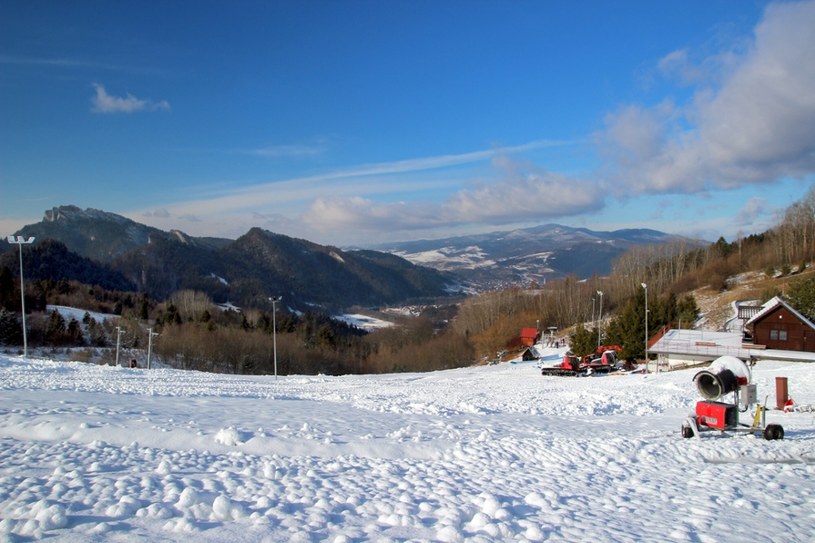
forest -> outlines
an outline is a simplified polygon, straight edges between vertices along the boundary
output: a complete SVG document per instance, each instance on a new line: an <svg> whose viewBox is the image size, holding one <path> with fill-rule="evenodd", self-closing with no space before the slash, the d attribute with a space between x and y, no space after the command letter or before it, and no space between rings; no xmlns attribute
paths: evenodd
<svg viewBox="0 0 815 543"><path fill-rule="evenodd" d="M395 318L394 326L369 333L317 312L296 313L268 304L239 311L218 308L206 294L190 289L175 292L165 300L153 300L147 294L61 280L26 281L25 303L28 346L71 350L73 359L111 363L117 342L127 358L134 357L143 365L150 333L154 333L153 356L174 367L219 372L263 374L315 374L373 373L446 369L494 360L499 352L515 352L521 327L537 326L570 335L572 348L578 355L591 351L601 336L604 343L622 345L624 359L644 358L645 307L648 303L649 330L655 331L664 326L692 328L699 311L692 291L704 287L726 292L730 278L747 271L759 271L771 280L755 297L763 302L775 295L784 295L802 314L815 318L815 277L809 269L815 255L815 187L800 201L788 207L774 229L729 241L722 238L704 247L675 243L633 248L617 259L609 276L582 278L570 276L541 285L522 285L465 298L423 304L411 316ZM11 267L0 267L0 344L14 350L22 344L19 279ZM47 312L47 304L86 309L83 318L65 319L58 311ZM98 318L92 315L118 315L118 319Z"/></svg>

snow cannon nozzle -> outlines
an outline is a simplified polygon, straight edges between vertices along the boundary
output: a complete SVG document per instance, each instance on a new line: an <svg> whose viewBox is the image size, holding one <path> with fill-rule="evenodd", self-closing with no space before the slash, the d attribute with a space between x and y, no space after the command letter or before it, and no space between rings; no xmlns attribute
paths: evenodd
<svg viewBox="0 0 815 543"><path fill-rule="evenodd" d="M708 400L715 400L727 393L735 391L738 386L738 381L734 373L728 369L724 369L715 374L707 370L700 371L694 378L699 394L704 398Z"/></svg>
<svg viewBox="0 0 815 543"><path fill-rule="evenodd" d="M750 370L742 360L732 356L722 356L713 362L708 368L697 373L694 378L699 394L707 400L715 400L728 393L736 391L739 387L748 385L751 379Z"/></svg>

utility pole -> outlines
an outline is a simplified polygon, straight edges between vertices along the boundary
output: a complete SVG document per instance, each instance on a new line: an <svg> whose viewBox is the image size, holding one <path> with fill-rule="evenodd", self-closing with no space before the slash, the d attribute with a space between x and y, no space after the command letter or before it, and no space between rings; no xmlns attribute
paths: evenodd
<svg viewBox="0 0 815 543"><path fill-rule="evenodd" d="M597 325L597 322L595 316L596 297L592 295L592 324Z"/></svg>
<svg viewBox="0 0 815 543"><path fill-rule="evenodd" d="M122 330L120 326L116 326L117 334L116 352L115 359L115 366L118 367L119 365L119 353L120 349L121 337L125 332L126 331Z"/></svg>
<svg viewBox="0 0 815 543"><path fill-rule="evenodd" d="M648 371L649 360L648 355L648 341L649 337L648 330L648 292L646 283L641 283L642 288L643 287L645 295L645 354L646 374Z"/></svg>
<svg viewBox="0 0 815 543"><path fill-rule="evenodd" d="M159 334L152 331L152 328L148 328L148 344L147 365L147 369L151 369L151 357L153 338L159 335Z"/></svg>
<svg viewBox="0 0 815 543"><path fill-rule="evenodd" d="M23 357L27 359L27 335L25 309L25 295L23 271L22 245L26 245L31 244L35 241L35 237L25 238L22 236L8 236L7 241L12 244L17 244L19 248L20 278L21 301L22 323L24 350Z"/></svg>
<svg viewBox="0 0 815 543"><path fill-rule="evenodd" d="M601 345L601 340L602 318L602 312L603 292L599 290L597 292L600 298L598 316L598 350Z"/></svg>
<svg viewBox="0 0 815 543"><path fill-rule="evenodd" d="M281 301L282 297L280 296L276 296L268 298L272 302L273 308L273 340L274 362L274 369L275 381L278 377L277 364L276 332L276 303Z"/></svg>

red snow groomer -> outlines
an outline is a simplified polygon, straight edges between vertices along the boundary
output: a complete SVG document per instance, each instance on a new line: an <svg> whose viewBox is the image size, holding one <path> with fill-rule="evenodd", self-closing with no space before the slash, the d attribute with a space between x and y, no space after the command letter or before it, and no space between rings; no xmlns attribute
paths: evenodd
<svg viewBox="0 0 815 543"><path fill-rule="evenodd" d="M765 425L765 406L756 403L756 385L751 383L751 370L741 359L731 356L722 356L714 361L708 368L697 373L694 377L697 389L704 400L697 402L694 412L682 424L681 431L683 438L700 437L701 432L713 430L743 432L762 435L767 440L783 439L784 433L783 426L776 424ZM748 411L752 404L757 404L751 425L739 423L739 413ZM717 400L729 393L733 394L731 402Z"/></svg>
<svg viewBox="0 0 815 543"><path fill-rule="evenodd" d="M562 361L558 364L551 366L545 366L541 368L541 375L568 376L585 376L593 374L606 374L615 371L619 369L617 353L621 350L617 345L601 346L593 353L586 355L581 358L570 352L566 353Z"/></svg>

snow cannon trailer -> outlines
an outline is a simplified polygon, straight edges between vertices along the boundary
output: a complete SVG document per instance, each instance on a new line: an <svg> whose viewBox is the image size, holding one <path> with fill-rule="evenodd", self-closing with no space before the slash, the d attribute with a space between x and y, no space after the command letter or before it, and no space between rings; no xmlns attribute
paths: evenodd
<svg viewBox="0 0 815 543"><path fill-rule="evenodd" d="M756 402L756 385L751 383L751 370L741 359L731 356L722 356L715 360L708 368L697 373L694 377L697 390L704 400L697 402L694 412L686 418L681 427L682 438L700 437L703 432L712 431L749 433L755 435L761 435L767 440L783 439L784 433L783 426L776 424L766 424L765 406ZM755 403L755 410L750 424L740 423L740 413L747 412ZM720 401L725 395L732 393L731 401Z"/></svg>
<svg viewBox="0 0 815 543"><path fill-rule="evenodd" d="M545 376L549 375L558 376L586 376L594 374L606 374L618 370L617 347L600 346L595 353L591 353L581 358L570 352L566 353L562 361L558 364L551 366L545 366L541 368L541 374Z"/></svg>

